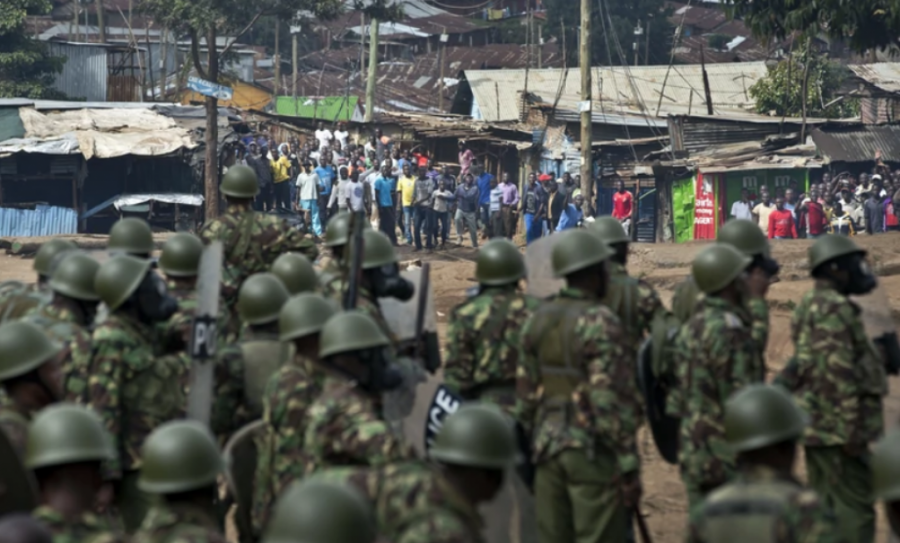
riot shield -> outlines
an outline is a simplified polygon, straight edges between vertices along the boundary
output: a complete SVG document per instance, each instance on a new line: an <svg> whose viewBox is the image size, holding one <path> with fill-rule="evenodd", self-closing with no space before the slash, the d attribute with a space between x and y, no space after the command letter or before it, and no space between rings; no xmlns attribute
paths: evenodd
<svg viewBox="0 0 900 543"><path fill-rule="evenodd" d="M235 517L235 524L239 533L239 543L250 543L256 540L258 534L254 533L252 518L253 495L257 462L257 443L265 430L265 422L260 419L246 425L236 432L228 441L224 450L224 456L227 470L226 475L230 491L237 506Z"/></svg>
<svg viewBox="0 0 900 543"><path fill-rule="evenodd" d="M527 294L543 299L558 293L565 284L563 280L555 277L552 268L552 253L554 245L562 237L552 235L538 239L527 247L525 257L527 269Z"/></svg>
<svg viewBox="0 0 900 543"><path fill-rule="evenodd" d="M38 504L37 486L32 473L24 467L20 457L4 432L0 429L0 466L4 466L0 470L0 517L12 513L30 513Z"/></svg>
<svg viewBox="0 0 900 543"><path fill-rule="evenodd" d="M218 341L217 329L221 275L223 258L223 244L217 240L204 249L199 266L197 288L197 306L192 326L190 346L192 359L187 411L188 417L209 426L213 399L215 358Z"/></svg>
<svg viewBox="0 0 900 543"><path fill-rule="evenodd" d="M666 355L665 344L673 339L677 328L671 328L666 319L657 319L653 324L651 335L644 341L639 350L637 364L638 384L644 399L647 418L657 449L665 461L671 464L678 464L678 436L680 428L680 419L666 415L666 403L667 393L658 373L661 357Z"/></svg>
<svg viewBox="0 0 900 543"><path fill-rule="evenodd" d="M434 440L443 424L444 420L457 411L463 401L456 393L441 383L436 390L427 412L424 431L424 446L426 451L430 451Z"/></svg>
<svg viewBox="0 0 900 543"><path fill-rule="evenodd" d="M861 315L866 333L873 345L877 347L884 359L885 370L890 374L897 375L900 370L900 348L887 292L880 284L873 292L864 296L854 296L853 299L862 310Z"/></svg>

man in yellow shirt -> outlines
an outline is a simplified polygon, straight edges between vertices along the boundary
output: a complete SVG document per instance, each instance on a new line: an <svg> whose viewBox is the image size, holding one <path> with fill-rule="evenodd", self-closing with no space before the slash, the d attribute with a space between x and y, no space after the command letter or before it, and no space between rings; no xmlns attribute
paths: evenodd
<svg viewBox="0 0 900 543"><path fill-rule="evenodd" d="M278 149L273 147L271 151L272 157L270 163L273 176L276 205L291 211L290 187L290 183L286 182L290 179L290 170L291 164L289 159L284 155L280 153Z"/></svg>
<svg viewBox="0 0 900 543"><path fill-rule="evenodd" d="M413 212L413 202L416 178L411 175L410 163L405 160L402 170L402 174L399 178L398 183L398 190L401 195L402 214L403 214L402 228L406 237L408 244L412 244Z"/></svg>

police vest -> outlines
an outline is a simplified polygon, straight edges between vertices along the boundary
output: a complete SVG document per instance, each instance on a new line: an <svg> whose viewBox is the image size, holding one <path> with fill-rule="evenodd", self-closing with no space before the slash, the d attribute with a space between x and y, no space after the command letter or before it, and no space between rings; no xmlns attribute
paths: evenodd
<svg viewBox="0 0 900 543"><path fill-rule="evenodd" d="M701 541L708 543L761 543L783 541L775 532L778 522L791 507L790 501L804 489L791 481L776 480L755 483L737 482L728 484L711 493L703 505L702 519L697 526Z"/></svg>
<svg viewBox="0 0 900 543"><path fill-rule="evenodd" d="M253 419L261 417L263 409L262 399L267 384L273 374L287 361L293 356L292 345L273 339L261 339L242 342L240 346L243 358L244 392L244 398Z"/></svg>

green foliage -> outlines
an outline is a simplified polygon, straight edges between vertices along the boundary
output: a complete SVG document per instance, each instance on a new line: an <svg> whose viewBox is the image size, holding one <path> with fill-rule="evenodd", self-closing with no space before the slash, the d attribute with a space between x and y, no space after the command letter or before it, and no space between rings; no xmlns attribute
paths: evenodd
<svg viewBox="0 0 900 543"><path fill-rule="evenodd" d="M0 97L21 97L34 99L63 98L62 94L51 88L55 75L61 71L64 59L50 56L44 43L37 41L28 35L25 23L27 15L40 15L49 13L51 7L49 0L0 0Z"/></svg>
<svg viewBox="0 0 900 543"><path fill-rule="evenodd" d="M634 30L639 21L645 33L639 37L639 64L645 64L648 20L650 25L649 64L668 64L674 28L666 19L669 13L663 0L592 0L591 6L592 12L592 65L634 65ZM565 42L568 66L577 64L578 48L578 30L580 26L580 3L575 0L544 0L543 4L547 9L547 23L543 32Z"/></svg>
<svg viewBox="0 0 900 543"><path fill-rule="evenodd" d="M861 53L874 48L882 49L895 44L900 30L900 6L896 0L822 0L808 1L786 0L725 0L726 7L732 16L742 18L756 37L765 41L783 39L796 32L809 36L815 36L821 33L835 39L845 39L854 50Z"/></svg>
<svg viewBox="0 0 900 543"><path fill-rule="evenodd" d="M791 59L782 61L775 67L770 69L768 75L749 88L750 96L755 100L757 112L765 114L772 112L779 116L801 117L803 112L802 95L805 62L809 62L807 90L807 117L842 118L856 116L859 110L858 100L846 100L828 105L836 96L837 91L845 77L843 69L840 65L830 61L818 53L802 51L798 54L794 54Z"/></svg>
<svg viewBox="0 0 900 543"><path fill-rule="evenodd" d="M728 43L733 39L730 36L721 34L710 34L707 38L707 43L708 47L714 50L721 51L726 49Z"/></svg>

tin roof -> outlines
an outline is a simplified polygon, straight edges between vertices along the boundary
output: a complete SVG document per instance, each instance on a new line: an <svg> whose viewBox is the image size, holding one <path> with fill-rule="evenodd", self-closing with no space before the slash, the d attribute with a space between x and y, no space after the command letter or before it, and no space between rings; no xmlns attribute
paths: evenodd
<svg viewBox="0 0 900 543"><path fill-rule="evenodd" d="M895 93L900 92L900 63L894 62L881 62L872 64L852 65L848 66L851 71L859 78L883 91L890 93Z"/></svg>
<svg viewBox="0 0 900 543"><path fill-rule="evenodd" d="M877 152L881 151L883 160L887 162L900 162L900 125L887 125L875 126L867 125L833 126L829 125L824 127L814 129L811 133L813 140L821 153L831 162L872 162Z"/></svg>

